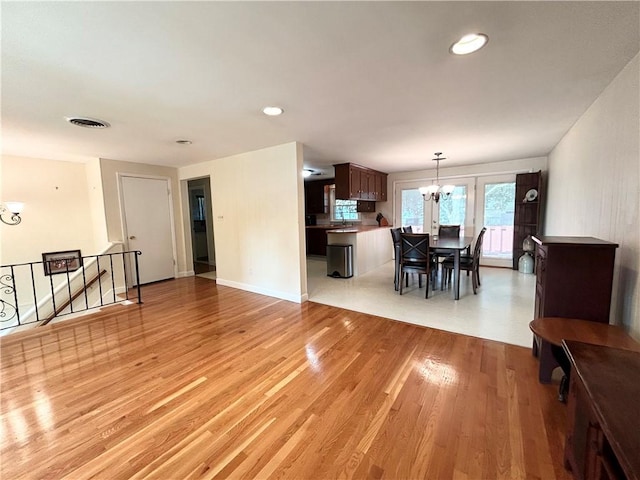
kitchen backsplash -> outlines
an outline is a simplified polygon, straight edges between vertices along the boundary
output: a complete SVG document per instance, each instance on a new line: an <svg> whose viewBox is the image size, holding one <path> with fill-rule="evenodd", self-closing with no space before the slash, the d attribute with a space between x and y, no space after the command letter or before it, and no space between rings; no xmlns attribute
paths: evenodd
<svg viewBox="0 0 640 480"><path fill-rule="evenodd" d="M360 213L360 221L349 221L346 223L356 223L362 225L377 225L376 216L378 212L373 212L369 213ZM317 225L329 225L332 223L341 223L335 221L331 222L329 214L317 214Z"/></svg>

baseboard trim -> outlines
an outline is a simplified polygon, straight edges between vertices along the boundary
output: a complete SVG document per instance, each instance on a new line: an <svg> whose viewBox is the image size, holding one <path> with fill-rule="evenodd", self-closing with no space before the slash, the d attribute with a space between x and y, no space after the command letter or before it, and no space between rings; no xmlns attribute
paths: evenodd
<svg viewBox="0 0 640 480"><path fill-rule="evenodd" d="M182 271L178 272L176 278L181 278L193 276L195 275L195 271L194 270L190 270L188 271Z"/></svg>
<svg viewBox="0 0 640 480"><path fill-rule="evenodd" d="M253 285L233 281L220 278L216 278L216 282L217 284L255 293L277 298L296 303L302 303L308 300L308 294L298 295L288 293L279 291L276 291Z"/></svg>

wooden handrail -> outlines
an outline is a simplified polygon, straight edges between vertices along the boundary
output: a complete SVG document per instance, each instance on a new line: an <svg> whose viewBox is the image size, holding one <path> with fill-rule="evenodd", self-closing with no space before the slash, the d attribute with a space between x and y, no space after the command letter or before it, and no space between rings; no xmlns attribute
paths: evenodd
<svg viewBox="0 0 640 480"><path fill-rule="evenodd" d="M107 269L103 269L99 274L97 274L88 282L75 293L70 299L66 300L63 304L56 308L55 312L41 322L38 326L43 326L48 324L52 320L61 312L66 308L77 298L103 276L107 273Z"/></svg>

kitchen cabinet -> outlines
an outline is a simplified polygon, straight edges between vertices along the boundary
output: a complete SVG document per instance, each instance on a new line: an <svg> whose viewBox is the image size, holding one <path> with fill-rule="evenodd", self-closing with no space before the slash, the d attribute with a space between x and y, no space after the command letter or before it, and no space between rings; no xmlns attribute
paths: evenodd
<svg viewBox="0 0 640 480"><path fill-rule="evenodd" d="M356 200L372 202L387 200L387 174L351 163L334 165L335 172L336 198L344 200ZM375 206L373 206L371 211L375 211Z"/></svg>
<svg viewBox="0 0 640 480"><path fill-rule="evenodd" d="M357 201L356 211L358 212L362 212L366 213L375 212L375 202L373 201L359 201L361 200Z"/></svg>
<svg viewBox="0 0 640 480"><path fill-rule="evenodd" d="M540 229L541 209L543 198L541 172L524 173L516 175L516 184L514 218L513 249L513 269L517 270L520 257L524 254L523 245L525 238L538 234ZM527 193L534 189L537 193L535 198L527 197Z"/></svg>
<svg viewBox="0 0 640 480"><path fill-rule="evenodd" d="M534 318L545 317L557 317L572 318L609 323L609 317L615 258L615 250L618 244L590 237L556 237L537 235L532 238L536 246L536 284L534 310Z"/></svg>
<svg viewBox="0 0 640 480"><path fill-rule="evenodd" d="M334 180L324 180L308 181L304 182L305 194L305 214L318 214L329 213L329 185L333 184Z"/></svg>
<svg viewBox="0 0 640 480"><path fill-rule="evenodd" d="M326 256L327 236L327 230L336 230L336 227L328 227L315 226L306 228L306 254L311 255Z"/></svg>

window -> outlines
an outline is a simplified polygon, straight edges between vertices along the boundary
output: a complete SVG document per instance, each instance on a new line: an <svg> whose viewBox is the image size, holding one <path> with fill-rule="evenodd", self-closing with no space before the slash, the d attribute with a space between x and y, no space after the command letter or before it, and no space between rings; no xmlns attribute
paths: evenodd
<svg viewBox="0 0 640 480"><path fill-rule="evenodd" d="M441 197L439 204L439 225L461 225L461 236L464 236L464 230L467 199L467 189L465 185L456 185L454 190L450 195Z"/></svg>
<svg viewBox="0 0 640 480"><path fill-rule="evenodd" d="M204 195L197 194L194 199L192 210L192 214L193 220L198 221L205 221L205 202Z"/></svg>
<svg viewBox="0 0 640 480"><path fill-rule="evenodd" d="M499 183L486 183L484 190L484 224L487 230L483 244L483 257L487 257L511 259L513 255L513 240L514 218L515 192L515 182L503 182Z"/></svg>
<svg viewBox="0 0 640 480"><path fill-rule="evenodd" d="M425 202L423 197L420 193L418 189L409 189L407 190L402 190L401 196L402 194L401 226L412 226L413 231L419 233L423 231L424 210Z"/></svg>
<svg viewBox="0 0 640 480"><path fill-rule="evenodd" d="M353 200L343 200L335 198L335 187L333 184L330 188L330 199L331 221L346 222L360 221L360 215L357 211L357 201Z"/></svg>

